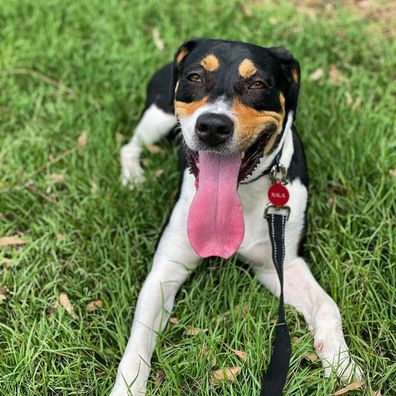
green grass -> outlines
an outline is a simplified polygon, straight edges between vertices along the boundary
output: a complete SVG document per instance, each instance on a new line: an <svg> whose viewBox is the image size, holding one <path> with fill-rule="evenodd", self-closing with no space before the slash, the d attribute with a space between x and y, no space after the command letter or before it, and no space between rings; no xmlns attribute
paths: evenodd
<svg viewBox="0 0 396 396"><path fill-rule="evenodd" d="M365 372L365 386L354 394L372 395L376 390L390 396L396 394L395 255L396 179L388 170L396 168L395 98L395 40L381 31L381 25L341 7L319 9L315 16L295 9L289 2L247 2L248 14L238 2L206 0L196 3L171 0L121 1L1 0L0 13L0 236L20 235L29 242L19 247L0 247L0 288L9 287L5 300L0 303L0 395L107 395L114 380L117 366L127 339L137 296L150 265L159 231L170 210L178 182L176 149L164 141L162 154L145 155L146 183L132 192L122 189L119 182L119 133L130 136L142 110L147 79L158 66L171 60L173 52L186 38L204 36L243 40L265 45L284 45L301 61L302 83L297 125L305 145L311 179L308 240L305 255L317 279L339 304L348 345ZM238 262L214 260L200 267L179 293L174 312L180 324L168 326L160 337L153 359L148 395L253 395L258 393L260 375L268 364L277 302ZM341 387L335 378L325 379L319 362L312 363L305 357L313 352L312 339L302 318L290 307L286 314L294 344L286 395L328 395ZM236 381L215 386L210 384L210 370L239 365L243 368ZM67 292L78 318L71 317L62 307L50 309L61 292ZM326 73L333 63L344 79L336 86ZM189 338L185 333L187 326L208 328L208 333ZM88 135L87 147L78 154L75 141L84 130ZM152 29L157 28L166 47L162 52L154 45ZM105 306L91 313L86 310L87 303L100 298ZM321 66L326 74L318 81L313 81L309 75ZM242 363L229 347L247 352L247 360ZM63 182L53 183L50 174L63 174ZM161 370L166 377L160 385L154 379ZM166 170L161 178L154 177L157 169Z"/></svg>

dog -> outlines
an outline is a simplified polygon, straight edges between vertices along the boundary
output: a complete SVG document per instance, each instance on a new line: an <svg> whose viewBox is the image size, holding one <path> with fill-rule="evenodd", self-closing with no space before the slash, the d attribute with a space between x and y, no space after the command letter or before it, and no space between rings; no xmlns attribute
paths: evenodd
<svg viewBox="0 0 396 396"><path fill-rule="evenodd" d="M296 59L285 49L278 47L266 48L242 42L207 39L194 39L184 43L176 52L173 63L165 66L155 73L148 85L146 106L131 141L121 149L122 184L126 185L144 180L143 172L139 160L143 145L155 143L175 128L180 128L185 162L179 196L156 249L151 270L139 295L129 340L118 369L116 381L110 396L145 395L151 360L158 332L163 330L169 318L177 291L204 257L217 256L227 258L236 252L240 260L249 264L257 279L275 295L279 296L280 284L272 259L268 226L263 216L268 200L267 192L271 184L268 170L277 158L287 172L290 215L285 227L284 300L303 314L309 329L314 333L314 347L323 365L326 377L333 371L344 381L362 376L362 370L350 356L344 337L339 310L335 302L317 283L300 253L306 230L307 191L308 179L303 146L294 126L300 83L300 67Z"/></svg>

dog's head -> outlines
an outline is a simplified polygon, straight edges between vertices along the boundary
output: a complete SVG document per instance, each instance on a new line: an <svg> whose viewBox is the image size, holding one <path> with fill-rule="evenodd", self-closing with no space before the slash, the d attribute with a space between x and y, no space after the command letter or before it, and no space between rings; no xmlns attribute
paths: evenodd
<svg viewBox="0 0 396 396"><path fill-rule="evenodd" d="M292 55L282 48L264 48L254 45L240 42L204 39L198 39L185 42L175 54L171 93L176 116L181 126L183 136L189 152L194 173L198 172L195 162L200 151L210 151L225 155L241 154L242 162L239 174L240 182L250 174L264 154L269 154L277 147L285 127L288 117L293 117L296 111L300 77L299 65Z"/></svg>

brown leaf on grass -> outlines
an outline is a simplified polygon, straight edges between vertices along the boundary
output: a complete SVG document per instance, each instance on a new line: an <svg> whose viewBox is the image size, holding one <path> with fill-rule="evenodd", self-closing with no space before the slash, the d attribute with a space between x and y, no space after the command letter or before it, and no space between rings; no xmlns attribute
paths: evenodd
<svg viewBox="0 0 396 396"><path fill-rule="evenodd" d="M71 303L66 293L62 292L59 297L59 302L63 307L69 315L75 319L77 318L77 316Z"/></svg>
<svg viewBox="0 0 396 396"><path fill-rule="evenodd" d="M242 351L234 349L227 345L226 344L227 348L228 348L237 355L240 359L245 360L247 359L246 353Z"/></svg>
<svg viewBox="0 0 396 396"><path fill-rule="evenodd" d="M160 34L158 29L156 28L155 27L152 31L152 33L153 41L155 45L158 49L162 51L164 48L165 47L164 44L163 40L160 38Z"/></svg>
<svg viewBox="0 0 396 396"><path fill-rule="evenodd" d="M60 183L64 181L65 180L65 176L63 174L53 173L49 175L48 176L48 177L50 180L52 182L56 184L56 183Z"/></svg>
<svg viewBox="0 0 396 396"><path fill-rule="evenodd" d="M99 308L103 308L103 301L101 300L96 300L87 304L87 308L86 306L87 311L91 312Z"/></svg>
<svg viewBox="0 0 396 396"><path fill-rule="evenodd" d="M389 173L390 176L395 177L396 177L396 168L392 168L394 169L389 169L388 173Z"/></svg>
<svg viewBox="0 0 396 396"><path fill-rule="evenodd" d="M214 384L224 381L234 381L236 377L240 372L241 371L241 367L237 366L235 367L226 367L215 371L211 373L211 383Z"/></svg>
<svg viewBox="0 0 396 396"><path fill-rule="evenodd" d="M156 178L157 178L161 177L164 173L165 172L164 169L158 169L154 174Z"/></svg>
<svg viewBox="0 0 396 396"><path fill-rule="evenodd" d="M126 139L125 135L121 133L117 132L115 136L116 141L119 143L123 143Z"/></svg>
<svg viewBox="0 0 396 396"><path fill-rule="evenodd" d="M179 324L179 321L177 317L171 317L169 320L170 323L175 325Z"/></svg>
<svg viewBox="0 0 396 396"><path fill-rule="evenodd" d="M158 154L163 152L163 151L159 146L152 144L147 144L146 147L148 151L152 154Z"/></svg>
<svg viewBox="0 0 396 396"><path fill-rule="evenodd" d="M341 84L342 82L346 82L349 80L344 76L342 75L336 66L337 65L331 64L330 63L329 70L329 79L332 84L337 86Z"/></svg>
<svg viewBox="0 0 396 396"><path fill-rule="evenodd" d="M87 131L83 131L78 138L76 143L77 151L81 154L85 148L88 140L88 135Z"/></svg>
<svg viewBox="0 0 396 396"><path fill-rule="evenodd" d="M381 390L377 390L379 391L375 391L372 396L382 396Z"/></svg>
<svg viewBox="0 0 396 396"><path fill-rule="evenodd" d="M308 355L307 354L306 359L307 359L312 362L313 362L317 361L318 357L315 353L313 353Z"/></svg>
<svg viewBox="0 0 396 396"><path fill-rule="evenodd" d="M16 235L12 236L0 237L0 246L9 246L22 245L27 243L28 242L20 238Z"/></svg>
<svg viewBox="0 0 396 396"><path fill-rule="evenodd" d="M6 267L10 267L15 264L15 261L9 258L5 257L4 256L1 260L1 264L5 266Z"/></svg>
<svg viewBox="0 0 396 396"><path fill-rule="evenodd" d="M356 381L335 392L333 395L333 396L337 396L342 395L352 390L356 390L361 388L364 384L364 382L362 381Z"/></svg>
<svg viewBox="0 0 396 396"><path fill-rule="evenodd" d="M6 301L6 297L9 292L9 288L6 286L0 288L0 303L4 301L5 299Z"/></svg>
<svg viewBox="0 0 396 396"><path fill-rule="evenodd" d="M164 371L162 370L160 370L156 372L155 377L155 382L156 386L160 386L161 384L164 380L166 376Z"/></svg>
<svg viewBox="0 0 396 396"><path fill-rule="evenodd" d="M318 68L310 74L309 79L312 81L316 81L320 80L323 76L324 75L324 71L323 68Z"/></svg>
<svg viewBox="0 0 396 396"><path fill-rule="evenodd" d="M208 332L208 328L200 329L195 327L189 326L188 327L186 333L186 335L190 336L194 336L199 334L202 333L206 333Z"/></svg>

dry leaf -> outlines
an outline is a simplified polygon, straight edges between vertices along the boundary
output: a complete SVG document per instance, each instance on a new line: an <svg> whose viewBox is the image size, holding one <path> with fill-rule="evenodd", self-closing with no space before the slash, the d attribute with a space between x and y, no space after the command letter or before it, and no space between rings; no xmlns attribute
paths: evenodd
<svg viewBox="0 0 396 396"><path fill-rule="evenodd" d="M119 143L123 143L126 139L125 135L124 135L121 133L117 132L115 136L117 142Z"/></svg>
<svg viewBox="0 0 396 396"><path fill-rule="evenodd" d="M84 149L85 149L88 139L88 135L86 131L83 131L79 137L78 137L76 145L78 152L81 154Z"/></svg>
<svg viewBox="0 0 396 396"><path fill-rule="evenodd" d="M240 372L241 371L241 367L237 366L238 367L226 367L215 371L211 373L211 383L215 383L223 381L234 381L236 377Z"/></svg>
<svg viewBox="0 0 396 396"><path fill-rule="evenodd" d="M48 177L52 182L56 184L56 183L60 183L64 181L65 177L63 174L60 174L54 173L49 175L48 176Z"/></svg>
<svg viewBox="0 0 396 396"><path fill-rule="evenodd" d="M341 74L336 66L337 65L331 64L329 67L329 80L335 85L340 85L340 83L348 81L346 77Z"/></svg>
<svg viewBox="0 0 396 396"><path fill-rule="evenodd" d="M60 292L59 301L60 303L70 316L71 316L76 319L77 317L77 315L75 314L73 306L71 304L67 294L63 292L61 294Z"/></svg>
<svg viewBox="0 0 396 396"><path fill-rule="evenodd" d="M170 323L175 325L179 324L179 319L178 321L177 317L171 317L169 320Z"/></svg>
<svg viewBox="0 0 396 396"><path fill-rule="evenodd" d="M152 34L153 40L155 45L158 49L162 51L164 48L164 43L160 36L159 32L157 28L155 28L154 30L153 28Z"/></svg>
<svg viewBox="0 0 396 396"><path fill-rule="evenodd" d="M146 146L147 150L152 154L156 154L164 152L163 151L159 146L152 144L147 144Z"/></svg>
<svg viewBox="0 0 396 396"><path fill-rule="evenodd" d="M347 90L344 94L346 98L347 103L350 107L352 105L353 101L353 99L351 93L348 91Z"/></svg>
<svg viewBox="0 0 396 396"><path fill-rule="evenodd" d="M352 105L352 109L356 110L356 109L360 107L362 102L362 98L361 97L357 97Z"/></svg>
<svg viewBox="0 0 396 396"><path fill-rule="evenodd" d="M333 396L337 396L342 395L350 391L351 390L356 390L361 388L364 384L364 382L362 381L356 381L339 390L333 394Z"/></svg>
<svg viewBox="0 0 396 396"><path fill-rule="evenodd" d="M87 304L86 310L90 312L96 310L98 308L103 308L103 301L101 300L96 300Z"/></svg>
<svg viewBox="0 0 396 396"><path fill-rule="evenodd" d="M208 332L208 328L203 329L195 328L197 327L188 326L186 333L186 335L190 336L194 336L199 334L202 333L206 333Z"/></svg>
<svg viewBox="0 0 396 396"><path fill-rule="evenodd" d="M392 168L394 169L389 169L388 173L389 173L390 176L395 177L396 177L396 168Z"/></svg>
<svg viewBox="0 0 396 396"><path fill-rule="evenodd" d="M324 75L324 71L323 68L319 68L310 74L309 79L313 81L317 81Z"/></svg>
<svg viewBox="0 0 396 396"><path fill-rule="evenodd" d="M5 287L0 288L0 303L5 300L6 300L6 296L9 292L9 288L7 286L3 286Z"/></svg>
<svg viewBox="0 0 396 396"><path fill-rule="evenodd" d="M5 266L5 267L9 267L15 264L14 260L10 259L6 257L3 257L1 260L1 264Z"/></svg>
<svg viewBox="0 0 396 396"><path fill-rule="evenodd" d="M156 177L158 178L164 174L164 169L159 169L154 173L155 177Z"/></svg>
<svg viewBox="0 0 396 396"><path fill-rule="evenodd" d="M373 394L373 396L382 396L381 390L377 390L379 391L375 391Z"/></svg>
<svg viewBox="0 0 396 396"><path fill-rule="evenodd" d="M305 357L310 361L313 362L317 361L318 357L317 355L313 353L314 354L310 354Z"/></svg>
<svg viewBox="0 0 396 396"><path fill-rule="evenodd" d="M13 236L5 237L1 237L0 240L0 246L17 245L22 245L27 243L28 242L24 240L15 235Z"/></svg>
<svg viewBox="0 0 396 396"><path fill-rule="evenodd" d="M164 380L166 376L165 377L165 372L162 370L160 370L156 372L155 377L155 383L157 386L161 385L161 384Z"/></svg>
<svg viewBox="0 0 396 396"><path fill-rule="evenodd" d="M233 351L240 359L245 361L247 359L246 352L245 352L238 350L234 350L233 348Z"/></svg>

